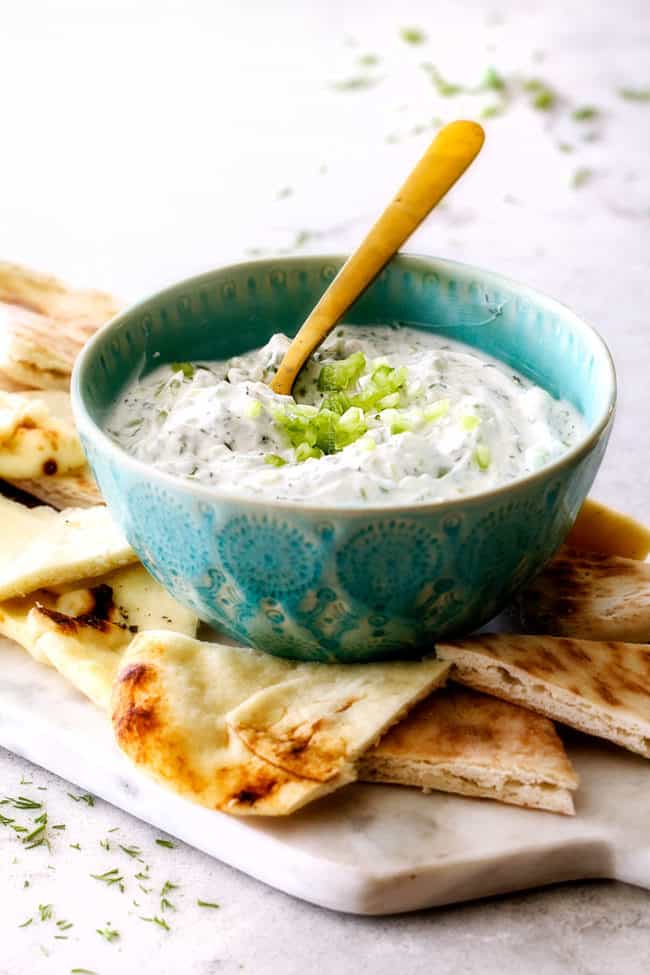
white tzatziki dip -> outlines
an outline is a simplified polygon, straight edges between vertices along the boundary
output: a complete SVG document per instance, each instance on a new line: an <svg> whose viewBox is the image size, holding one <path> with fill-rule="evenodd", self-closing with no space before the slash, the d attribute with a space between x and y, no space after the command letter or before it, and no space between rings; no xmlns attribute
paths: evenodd
<svg viewBox="0 0 650 975"><path fill-rule="evenodd" d="M291 397L276 395L268 386L288 346L289 338L278 333L262 348L223 362L174 363L160 367L133 383L120 397L106 424L107 432L133 456L163 471L223 490L256 497L339 505L392 505L445 500L480 493L532 472L564 454L584 434L584 421L572 406L553 397L505 365L462 344L416 329L393 326L341 326L337 327L300 373Z"/></svg>

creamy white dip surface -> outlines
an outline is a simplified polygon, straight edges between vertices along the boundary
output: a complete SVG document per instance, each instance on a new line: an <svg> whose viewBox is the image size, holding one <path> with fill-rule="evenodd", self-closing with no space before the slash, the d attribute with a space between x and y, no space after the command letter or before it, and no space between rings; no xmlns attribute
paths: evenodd
<svg viewBox="0 0 650 975"><path fill-rule="evenodd" d="M532 472L563 454L584 435L584 420L569 403L554 398L502 363L453 340L408 327L337 326L298 377L292 397L277 396L268 386L290 341L278 333L262 348L223 362L176 363L160 367L127 387L105 424L108 433L133 456L163 471L222 490L264 499L281 499L328 505L392 505L445 500L480 493Z"/></svg>

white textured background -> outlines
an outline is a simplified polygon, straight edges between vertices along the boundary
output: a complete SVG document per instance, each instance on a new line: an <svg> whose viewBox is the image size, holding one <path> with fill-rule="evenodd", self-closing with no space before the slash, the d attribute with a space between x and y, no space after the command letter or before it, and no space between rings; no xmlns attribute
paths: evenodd
<svg viewBox="0 0 650 975"><path fill-rule="evenodd" d="M650 183L650 102L625 101L617 89L650 87L650 4L645 0L544 0L441 0L430 2L259 0L137 0L5 3L0 31L0 255L132 298L189 274L245 256L250 249L330 251L350 249L431 138L433 119L480 115L493 96L440 97L419 66L429 60L451 81L477 86L489 64L511 80L543 77L559 95L554 112L535 112L519 93L503 116L486 121L487 143L480 160L408 248L488 266L554 294L596 325L610 343L618 368L621 391L618 422L595 493L647 520L650 489ZM26 852L10 829L0 827L0 975L66 973L79 966L102 975L137 972L240 973L516 973L598 975L647 973L650 914L648 894L609 883L575 885L400 918L374 920L336 916L289 899L183 846L167 849L155 844L155 832L100 801L92 808L68 798L70 786L0 751L0 793L45 796L51 823L63 823L49 856L44 847ZM330 83L366 73L356 62L366 52L382 59L371 73L381 83L356 93L335 91ZM135 863L115 852L114 838L142 847L153 880L138 892ZM158 892L166 880L179 884L166 915L170 933L138 917L160 914ZM126 869L130 884L125 895L88 877L116 865ZM427 45L409 46L399 39L399 27L412 24L427 31ZM600 109L594 122L575 123L570 111L586 104ZM121 937L109 945L95 931L110 920ZM38 904L53 904L54 919L38 921ZM580 189L571 185L578 168L591 175ZM218 911L197 907L196 898L220 902ZM57 930L55 920L70 919L75 927ZM109 835L111 854L98 845Z"/></svg>

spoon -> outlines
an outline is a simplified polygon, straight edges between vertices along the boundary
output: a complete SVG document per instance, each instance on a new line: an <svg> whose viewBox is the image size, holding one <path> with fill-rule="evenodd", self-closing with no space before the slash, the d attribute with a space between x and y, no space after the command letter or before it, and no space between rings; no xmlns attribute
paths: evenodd
<svg viewBox="0 0 650 975"><path fill-rule="evenodd" d="M333 329L342 316L465 171L480 151L484 141L484 130L476 122L459 120L446 125L440 130L395 197L388 205L357 249L348 259L322 296L292 341L270 385L275 393L290 395L297 375L309 357Z"/></svg>

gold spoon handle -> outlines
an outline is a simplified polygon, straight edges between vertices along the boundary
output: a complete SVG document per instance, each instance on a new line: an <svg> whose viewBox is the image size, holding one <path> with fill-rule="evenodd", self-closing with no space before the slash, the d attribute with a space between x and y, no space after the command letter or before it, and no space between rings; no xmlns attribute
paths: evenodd
<svg viewBox="0 0 650 975"><path fill-rule="evenodd" d="M292 341L270 386L276 393L289 395L301 367L334 327L341 317L464 172L479 152L484 142L484 132L479 124L469 121L454 121L440 130L397 194L373 226L359 247L348 259L320 299Z"/></svg>

